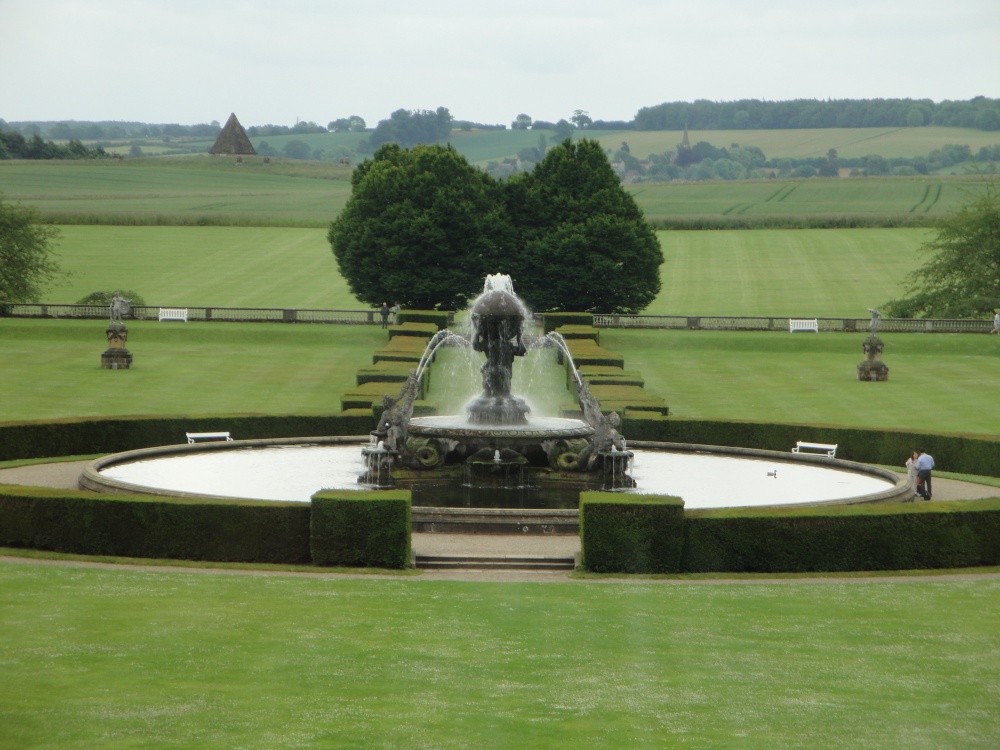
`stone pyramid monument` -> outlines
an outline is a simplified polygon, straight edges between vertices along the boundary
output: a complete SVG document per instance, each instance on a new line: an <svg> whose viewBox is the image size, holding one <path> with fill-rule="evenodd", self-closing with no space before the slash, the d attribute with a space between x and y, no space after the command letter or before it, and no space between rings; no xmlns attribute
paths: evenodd
<svg viewBox="0 0 1000 750"><path fill-rule="evenodd" d="M209 153L213 155L227 154L232 155L257 155L244 129L233 112L223 128Z"/></svg>

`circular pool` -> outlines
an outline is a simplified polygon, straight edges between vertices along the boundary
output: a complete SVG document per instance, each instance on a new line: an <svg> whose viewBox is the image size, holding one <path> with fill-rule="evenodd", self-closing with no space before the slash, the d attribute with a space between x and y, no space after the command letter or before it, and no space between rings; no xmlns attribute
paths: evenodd
<svg viewBox="0 0 1000 750"><path fill-rule="evenodd" d="M367 489L356 480L363 472L362 443L357 439L338 439L253 441L163 447L108 456L91 463L81 479L81 486L92 490L203 497L221 497L306 502L320 489ZM910 493L905 482L889 471L833 459L745 449L669 444L642 444L635 452L631 473L637 486L628 492L680 496L688 509L872 501L902 498ZM523 487L515 489L514 508L575 508L577 489L571 502L546 500L544 492L525 494ZM459 501L440 500L446 495L430 491L414 497L414 506L477 506L466 491Z"/></svg>

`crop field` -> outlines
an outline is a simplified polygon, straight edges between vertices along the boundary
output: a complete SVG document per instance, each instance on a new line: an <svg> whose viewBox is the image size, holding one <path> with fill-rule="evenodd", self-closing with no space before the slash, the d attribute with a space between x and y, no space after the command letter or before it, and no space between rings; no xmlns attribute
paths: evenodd
<svg viewBox="0 0 1000 750"><path fill-rule="evenodd" d="M324 163L274 159L266 166L260 158L247 158L241 166L226 158L188 156L89 162L0 162L0 191L7 199L37 208L48 221L61 224L293 226L324 227L337 216L350 196L349 168ZM713 218L718 221L861 221L870 225L882 221L926 222L956 208L968 192L981 184L975 177L870 178L638 184L627 187L649 220L656 222Z"/></svg>
<svg viewBox="0 0 1000 750"><path fill-rule="evenodd" d="M49 222L69 224L91 223L175 225L222 224L320 227L328 225L344 206L350 194L349 168L319 163L276 160L266 166L260 159L247 159L241 166L226 158L190 157L64 162L0 162L0 191L9 199L37 208Z"/></svg>
<svg viewBox="0 0 1000 750"><path fill-rule="evenodd" d="M974 154L980 147L1000 144L1000 137L994 132L952 127L893 128L847 128L760 130L690 130L689 141L693 144L703 140L718 148L728 148L733 144L759 147L768 158L794 158L825 157L830 149L835 149L841 158L854 158L877 154L886 158L924 156L947 145L968 145ZM454 130L449 140L452 145L473 163L483 166L488 162L516 156L519 150L537 146L541 135L550 147L557 141L553 130L514 130L509 128L502 130ZM642 160L650 155L671 152L681 143L683 131L589 130L575 132L573 138L587 137L597 140L609 151L617 151L623 142L628 143L631 154ZM371 133L320 133L252 137L251 141L257 149L264 143L280 152L289 141L302 141L313 151L348 152L355 163L365 156L356 152L359 141L368 139ZM214 141L187 139L178 143L164 143L159 137L138 142L144 152L151 154L178 147L194 152L207 153ZM109 150L126 154L134 141L130 140Z"/></svg>

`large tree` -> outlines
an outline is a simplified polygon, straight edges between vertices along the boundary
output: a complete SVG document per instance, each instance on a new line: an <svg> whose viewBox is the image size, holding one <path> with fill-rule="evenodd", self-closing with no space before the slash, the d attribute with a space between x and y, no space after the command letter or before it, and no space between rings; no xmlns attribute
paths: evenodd
<svg viewBox="0 0 1000 750"><path fill-rule="evenodd" d="M970 194L958 212L936 222L934 237L923 245L921 251L932 256L926 264L908 274L905 298L891 301L883 306L884 312L897 317L919 317L964 318L990 316L1000 305L1000 199L995 181L989 180L981 191Z"/></svg>
<svg viewBox="0 0 1000 750"><path fill-rule="evenodd" d="M519 250L510 256L504 270L514 276L515 288L534 310L562 310L634 313L648 306L660 291L659 269L664 259L656 236L632 196L623 189L599 143L585 139L573 144L569 139L549 151L532 172L514 176L507 185L508 209L519 234Z"/></svg>
<svg viewBox="0 0 1000 750"><path fill-rule="evenodd" d="M397 302L406 307L421 309L459 309L481 289L485 274L499 272L498 261L513 245L512 232L506 213L499 183L473 166L451 146L418 146L409 151L388 143L357 168L352 177L352 194L342 212L330 228L328 237L341 272L353 293L361 301L374 305Z"/></svg>
<svg viewBox="0 0 1000 750"><path fill-rule="evenodd" d="M42 291L62 273L54 257L52 244L59 234L57 228L41 224L35 210L6 202L0 197L0 303L20 303L37 301Z"/></svg>

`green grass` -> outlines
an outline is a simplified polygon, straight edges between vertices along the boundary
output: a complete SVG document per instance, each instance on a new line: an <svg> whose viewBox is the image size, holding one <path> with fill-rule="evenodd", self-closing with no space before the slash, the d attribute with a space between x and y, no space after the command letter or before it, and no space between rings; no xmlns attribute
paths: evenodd
<svg viewBox="0 0 1000 750"><path fill-rule="evenodd" d="M848 217L867 222L888 221L917 223L956 210L970 191L976 189L977 181L966 178L881 178L743 181L725 182L641 184L629 188L650 221L658 222L701 219L712 217L722 220L754 222L799 220L803 222L826 220L846 221Z"/></svg>
<svg viewBox="0 0 1000 750"><path fill-rule="evenodd" d="M0 379L17 397L0 403L0 421L78 416L115 416L139 414L211 414L236 412L320 414L337 412L339 394L354 386L356 369L370 365L372 351L384 342L384 332L373 326L133 322L127 346L135 356L134 370L113 372L100 369L100 354L105 349L104 323L95 321L0 319L0 339L6 356L0 362ZM878 384L856 381L856 364L862 360L862 334L790 334L786 332L630 331L602 330L602 346L625 356L627 369L641 371L648 392L664 397L674 415L688 417L813 423L996 435L1000 419L1000 401L990 397L1000 368L1000 344L995 337L951 334L884 334L890 381ZM431 380L434 387L446 384L455 397L442 408L455 410L482 389L477 368L482 355L470 366L457 351L447 353ZM562 376L531 369L530 357L518 362L516 392L536 402L535 413L542 414L548 401L565 399Z"/></svg>
<svg viewBox="0 0 1000 750"><path fill-rule="evenodd" d="M819 423L863 427L908 429L923 432L959 432L997 435L1000 422L1000 400L992 396L1000 369L1000 344L995 337L953 334L883 334L890 381L878 384L856 381L856 365L864 358L861 345L865 334L764 332L654 331L602 330L602 347L624 354L627 369L643 372L646 390L664 397L674 416L776 422Z"/></svg>
<svg viewBox="0 0 1000 750"><path fill-rule="evenodd" d="M644 314L725 315L742 316L867 317L867 309L902 294L905 275L923 262L917 251L928 235L925 229L896 229L800 230L714 231L658 232L666 263L661 268L662 291Z"/></svg>
<svg viewBox="0 0 1000 750"><path fill-rule="evenodd" d="M117 371L101 370L100 355L108 346L102 321L41 321L1 319L0 334L4 355L0 363L0 378L6 393L18 396L0 401L0 421L58 418L72 416L253 413L264 414L329 414L339 412L339 394L355 386L356 370L371 363L371 352L385 340L385 333L374 326L279 324L129 322L128 348L134 355L133 370Z"/></svg>
<svg viewBox="0 0 1000 750"><path fill-rule="evenodd" d="M350 194L350 169L325 163L276 160L265 166L260 159L248 159L241 167L229 159L204 156L116 161L52 162L0 161L0 189L9 200L19 200L38 209L49 220L58 223L172 224L186 225L211 224L298 226L326 227L345 204Z"/></svg>
<svg viewBox="0 0 1000 750"><path fill-rule="evenodd" d="M368 307L354 299L340 273L323 229L256 227L144 227L64 226L57 248L60 266L72 275L46 293L43 300L54 303L73 303L95 290L130 289L140 293L148 304L168 306L275 307L338 309L362 309Z"/></svg>
<svg viewBox="0 0 1000 750"><path fill-rule="evenodd" d="M999 728L995 691L1000 682L999 581L989 580L743 584L543 585L351 580L188 574L0 564L0 663L0 746L41 748L212 747L537 747L940 748L993 748Z"/></svg>
<svg viewBox="0 0 1000 750"><path fill-rule="evenodd" d="M37 208L48 221L67 224L278 226L325 227L335 218L350 196L349 168L325 163L276 159L266 166L257 158L247 159L241 167L230 159L197 156L114 161L56 162L0 161L0 190L8 198ZM695 183L641 184L627 187L651 221L673 223L699 221L763 223L772 222L820 222L911 223L927 221L957 207L966 191L977 185L975 177L926 177L787 181L775 180ZM501 139L500 131L491 138Z"/></svg>
<svg viewBox="0 0 1000 750"><path fill-rule="evenodd" d="M340 274L323 229L223 227L136 227L64 226L57 250L61 266L73 275L44 294L44 302L71 304L97 289L135 289L150 305L356 309L367 307L354 298ZM791 315L865 317L867 308L901 294L904 275L923 261L916 251L928 235L925 229L847 229L833 230L679 231L658 233L666 261L660 272L664 289L645 314L736 315Z"/></svg>

